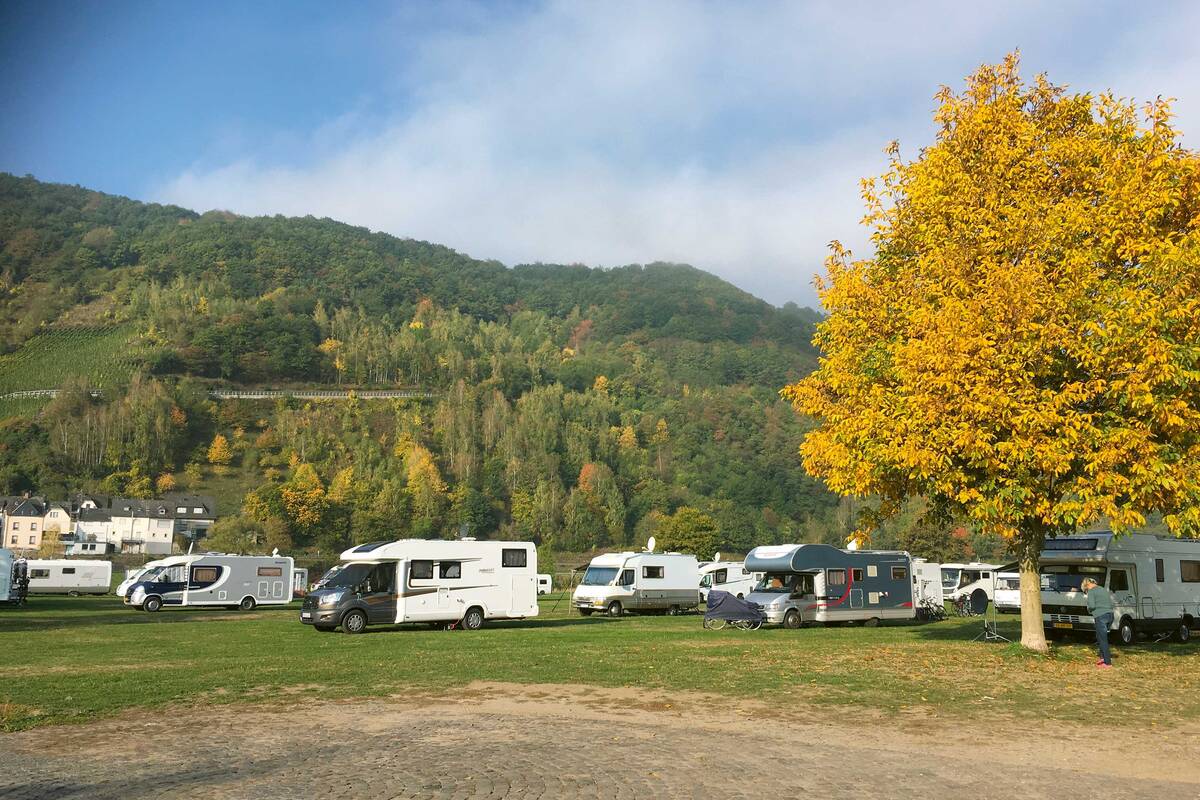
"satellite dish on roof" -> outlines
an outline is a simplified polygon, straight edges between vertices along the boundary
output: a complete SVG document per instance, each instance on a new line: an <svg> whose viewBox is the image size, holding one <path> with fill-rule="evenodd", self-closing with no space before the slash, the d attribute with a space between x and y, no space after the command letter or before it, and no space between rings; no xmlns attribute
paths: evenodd
<svg viewBox="0 0 1200 800"><path fill-rule="evenodd" d="M714 561L716 562L720 562L721 560L721 553L717 551L714 555Z"/></svg>
<svg viewBox="0 0 1200 800"><path fill-rule="evenodd" d="M847 543L847 550L854 551L859 549L859 544L857 538L851 537Z"/></svg>
<svg viewBox="0 0 1200 800"><path fill-rule="evenodd" d="M650 536L647 542L646 549L647 552L654 552L656 545L656 539L654 536Z"/></svg>

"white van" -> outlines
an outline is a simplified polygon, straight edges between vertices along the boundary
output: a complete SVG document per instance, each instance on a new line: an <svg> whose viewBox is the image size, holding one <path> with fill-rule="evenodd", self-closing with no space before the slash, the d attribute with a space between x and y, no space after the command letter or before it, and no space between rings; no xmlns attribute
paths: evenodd
<svg viewBox="0 0 1200 800"><path fill-rule="evenodd" d="M536 546L529 542L459 540L455 541L410 539L363 544L343 552L341 569L327 573L319 587L308 594L301 607L300 621L322 631L331 631L340 626L345 633L361 633L368 625L409 623L458 624L471 631L482 627L487 619L519 619L538 616Z"/></svg>
<svg viewBox="0 0 1200 800"><path fill-rule="evenodd" d="M1018 572L997 572L995 577L996 583L993 600L996 610L1002 613L1019 613L1021 607L1020 590L1020 576Z"/></svg>
<svg viewBox="0 0 1200 800"><path fill-rule="evenodd" d="M700 601L705 603L710 589L727 592L741 599L748 595L762 577L761 573L753 573L746 569L743 562L717 560L698 565Z"/></svg>
<svg viewBox="0 0 1200 800"><path fill-rule="evenodd" d="M107 594L111 587L111 562L104 560L56 559L32 559L27 561L29 584L29 594L67 594L74 596L85 594Z"/></svg>
<svg viewBox="0 0 1200 800"><path fill-rule="evenodd" d="M695 556L676 553L623 552L600 555L592 559L580 584L573 594L572 603L585 617L599 610L611 616L620 616L626 611L662 611L673 615L696 607L699 602L699 589L697 584L698 564Z"/></svg>
<svg viewBox="0 0 1200 800"><path fill-rule="evenodd" d="M293 558L280 556L246 556L217 553L172 556L143 573L129 589L124 603L149 612L156 612L165 606L198 607L226 607L249 611L260 605L283 605L291 602Z"/></svg>

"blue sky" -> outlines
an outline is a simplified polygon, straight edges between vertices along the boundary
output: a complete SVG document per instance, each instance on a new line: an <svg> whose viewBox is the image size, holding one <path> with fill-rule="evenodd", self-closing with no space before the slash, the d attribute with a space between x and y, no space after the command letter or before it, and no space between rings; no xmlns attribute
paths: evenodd
<svg viewBox="0 0 1200 800"><path fill-rule="evenodd" d="M476 257L605 265L666 260L693 262L775 303L816 304L811 281L832 238L863 248L857 178L880 172L885 142L897 137L910 155L929 140L931 99L939 84L957 85L974 67L1019 46L1027 74L1045 70L1055 82L1136 97L1175 96L1182 128L1200 132L1200 4L1010 3L838 3L542 2L503 3L155 2L70 3L5 1L0 12L0 170L205 210L328 216L379 230L443 243Z"/></svg>

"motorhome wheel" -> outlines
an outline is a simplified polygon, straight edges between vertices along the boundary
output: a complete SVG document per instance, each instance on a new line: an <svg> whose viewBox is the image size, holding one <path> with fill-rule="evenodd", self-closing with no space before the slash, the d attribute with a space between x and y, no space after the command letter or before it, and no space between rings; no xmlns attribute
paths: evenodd
<svg viewBox="0 0 1200 800"><path fill-rule="evenodd" d="M73 597L77 597L81 594L77 591L69 591L67 596Z"/></svg>
<svg viewBox="0 0 1200 800"><path fill-rule="evenodd" d="M143 609L148 612L156 612L160 610L162 606L162 599L156 596L153 596L146 598L143 604Z"/></svg>
<svg viewBox="0 0 1200 800"><path fill-rule="evenodd" d="M876 627L880 624L880 619L876 617L871 617L864 621L864 627Z"/></svg>
<svg viewBox="0 0 1200 800"><path fill-rule="evenodd" d="M783 627L791 629L796 629L800 627L801 623L801 617L799 611L795 609L787 611L783 620Z"/></svg>
<svg viewBox="0 0 1200 800"><path fill-rule="evenodd" d="M587 608L580 608L579 611L582 616L589 616L593 613L593 609Z"/></svg>
<svg viewBox="0 0 1200 800"><path fill-rule="evenodd" d="M467 630L478 630L484 626L484 615L481 609L477 607L471 607L466 613L463 619L463 627Z"/></svg>
<svg viewBox="0 0 1200 800"><path fill-rule="evenodd" d="M681 610L680 606L676 605L672 605L668 610L668 614L672 616L677 616L681 614Z"/></svg>
<svg viewBox="0 0 1200 800"><path fill-rule="evenodd" d="M1191 637L1190 620L1184 619L1180 624L1176 634L1179 641L1185 643L1189 641Z"/></svg>
<svg viewBox="0 0 1200 800"><path fill-rule="evenodd" d="M342 620L342 627L344 632L350 634L357 634L361 633L365 630L367 623L366 615L360 610L355 609L346 613Z"/></svg>
<svg viewBox="0 0 1200 800"><path fill-rule="evenodd" d="M1121 620L1118 630L1118 639L1124 645L1132 644L1135 640L1136 632L1131 619L1126 617Z"/></svg>
<svg viewBox="0 0 1200 800"><path fill-rule="evenodd" d="M607 607L607 614L611 617L618 617L622 615L623 609L621 603L618 601L612 601Z"/></svg>
<svg viewBox="0 0 1200 800"><path fill-rule="evenodd" d="M242 611L250 611L254 609L256 605L255 599L251 597L245 597L240 601L238 608Z"/></svg>

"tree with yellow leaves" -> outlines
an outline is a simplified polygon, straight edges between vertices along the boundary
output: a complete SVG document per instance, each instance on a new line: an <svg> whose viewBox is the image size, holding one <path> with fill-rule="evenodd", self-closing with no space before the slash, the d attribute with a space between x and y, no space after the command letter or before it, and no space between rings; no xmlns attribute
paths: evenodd
<svg viewBox="0 0 1200 800"><path fill-rule="evenodd" d="M226 467L231 463L233 456L233 452L227 438L221 434L216 434L213 439L207 451L207 458L210 463L220 470Z"/></svg>
<svg viewBox="0 0 1200 800"><path fill-rule="evenodd" d="M1179 144L1167 101L1157 100L1143 110L1111 95L1071 94L1040 76L1030 86L1021 81L1016 54L999 65L980 68L960 95L943 88L938 97L936 142L908 162L892 144L889 170L878 180L863 182L875 257L856 261L835 242L819 288L829 317L819 325L816 340L824 353L817 371L781 393L819 423L800 448L806 468L842 495L879 496L885 515L910 496L922 495L943 511L961 513L984 529L1007 536L1021 565L1022 645L1045 652L1038 570L1044 540L1106 518L1117 534L1144 523L1146 514L1157 511L1175 534L1200 528L1200 159Z"/></svg>

